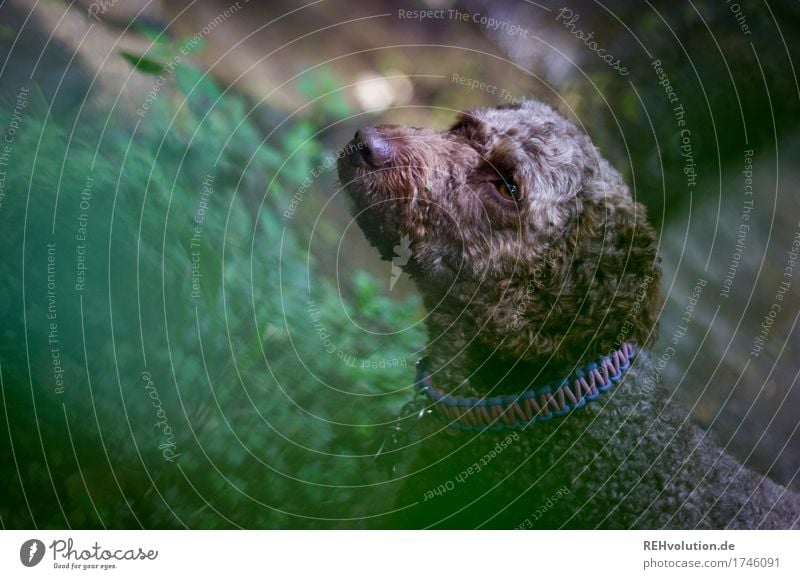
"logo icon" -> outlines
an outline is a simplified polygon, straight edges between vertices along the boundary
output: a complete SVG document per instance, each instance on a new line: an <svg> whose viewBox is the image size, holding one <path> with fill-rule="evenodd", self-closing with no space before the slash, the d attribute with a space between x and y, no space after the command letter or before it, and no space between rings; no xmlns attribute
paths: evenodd
<svg viewBox="0 0 800 579"><path fill-rule="evenodd" d="M412 252L410 248L410 238L403 234L400 244L393 247L394 257L391 263L391 275L389 289L391 292L402 273L402 267L407 264L412 255Z"/></svg>
<svg viewBox="0 0 800 579"><path fill-rule="evenodd" d="M20 549L20 559L23 565L27 567L33 567L40 563L45 554L45 546L43 542L37 539L30 539L23 543Z"/></svg>

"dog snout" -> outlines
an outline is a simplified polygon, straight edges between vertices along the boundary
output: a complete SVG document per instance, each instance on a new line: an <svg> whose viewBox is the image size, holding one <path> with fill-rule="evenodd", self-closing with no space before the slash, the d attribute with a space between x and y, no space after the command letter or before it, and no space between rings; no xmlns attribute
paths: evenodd
<svg viewBox="0 0 800 579"><path fill-rule="evenodd" d="M385 167L390 164L394 153L392 143L378 127L369 126L360 129L356 132L355 137L356 151L359 156L360 161L370 167L375 168Z"/></svg>

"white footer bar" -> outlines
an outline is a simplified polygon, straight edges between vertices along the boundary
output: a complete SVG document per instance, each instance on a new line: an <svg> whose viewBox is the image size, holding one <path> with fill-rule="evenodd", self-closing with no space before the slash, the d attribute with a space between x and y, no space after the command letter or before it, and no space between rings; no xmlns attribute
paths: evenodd
<svg viewBox="0 0 800 579"><path fill-rule="evenodd" d="M800 531L609 531L504 531L490 532L444 531L440 532L282 531L6 531L0 533L0 577L96 577L123 578L199 576L256 577L291 577L336 579L433 577L472 578L567 576L616 577L684 577L765 578L800 577Z"/></svg>

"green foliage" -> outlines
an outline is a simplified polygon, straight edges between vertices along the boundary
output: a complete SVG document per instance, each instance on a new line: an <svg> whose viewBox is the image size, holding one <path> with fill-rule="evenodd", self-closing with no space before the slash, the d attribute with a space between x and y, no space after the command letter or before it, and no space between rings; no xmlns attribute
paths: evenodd
<svg viewBox="0 0 800 579"><path fill-rule="evenodd" d="M364 514L388 511L392 485L377 485L384 477L371 460L383 431L373 424L389 421L408 396L414 352L423 344L417 299L389 300L372 277L361 271L341 288L318 275L304 245L306 222L283 217L293 194L326 152L313 136L319 130L310 118L293 120L266 143L243 98L221 89L197 70L181 65L170 78L170 86L139 122L120 122L121 111L85 111L75 125L47 117L42 96L36 94L13 145L14 164L8 167L0 223L8 253L0 263L0 305L4 391L17 461L24 469L0 482L0 515L5 526L88 527L355 527ZM63 393L59 393L52 361L56 346L63 373ZM139 69L152 57L124 56ZM311 193L302 202L322 205ZM108 114L116 119L102 129Z"/></svg>
<svg viewBox="0 0 800 579"><path fill-rule="evenodd" d="M134 67L142 72L150 74L158 74L163 70L164 66L163 64L151 58L141 55L136 55L127 51L120 51L121 56Z"/></svg>
<svg viewBox="0 0 800 579"><path fill-rule="evenodd" d="M148 74L160 74L164 69L169 61L175 59L180 53L180 57L202 51L204 44L203 39L198 36L187 39L173 41L164 32L143 23L136 23L133 28L152 42L144 54L136 54L123 50L119 51L120 56L141 72ZM185 70L191 70L187 67L181 68Z"/></svg>
<svg viewBox="0 0 800 579"><path fill-rule="evenodd" d="M313 112L318 115L334 119L346 118L353 113L352 109L345 99L333 74L327 68L315 69L300 76L297 82L297 91L314 103Z"/></svg>

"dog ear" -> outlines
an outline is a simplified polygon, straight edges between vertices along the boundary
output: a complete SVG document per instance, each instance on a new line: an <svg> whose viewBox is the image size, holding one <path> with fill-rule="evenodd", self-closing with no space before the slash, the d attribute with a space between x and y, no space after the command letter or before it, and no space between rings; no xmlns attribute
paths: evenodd
<svg viewBox="0 0 800 579"><path fill-rule="evenodd" d="M584 295L579 317L593 322L585 328L587 335L584 343L596 342L594 350L605 352L627 341L636 341L641 347L656 341L658 326L658 315L662 301L660 289L660 273L656 233L647 221L645 207L621 195L587 201L578 219L584 222L576 238L573 274L576 286Z"/></svg>

